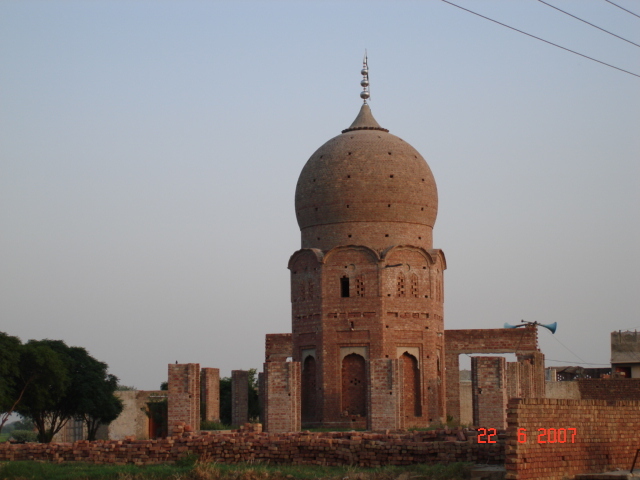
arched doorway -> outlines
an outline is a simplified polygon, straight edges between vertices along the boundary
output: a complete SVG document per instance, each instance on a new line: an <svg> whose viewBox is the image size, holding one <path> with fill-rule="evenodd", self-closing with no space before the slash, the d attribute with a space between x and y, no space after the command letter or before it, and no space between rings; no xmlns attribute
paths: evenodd
<svg viewBox="0 0 640 480"><path fill-rule="evenodd" d="M305 359L303 364L302 379L302 390L301 394L302 408L302 422L313 422L317 420L316 415L317 410L316 399L316 363L315 359L312 355L308 355Z"/></svg>
<svg viewBox="0 0 640 480"><path fill-rule="evenodd" d="M401 357L403 372L403 387L404 413L406 417L419 417L422 415L421 402L420 374L417 359L406 351Z"/></svg>
<svg viewBox="0 0 640 480"><path fill-rule="evenodd" d="M343 414L352 415L366 416L366 408L367 388L365 359L360 355L353 353L345 356L342 362L342 397L341 410Z"/></svg>

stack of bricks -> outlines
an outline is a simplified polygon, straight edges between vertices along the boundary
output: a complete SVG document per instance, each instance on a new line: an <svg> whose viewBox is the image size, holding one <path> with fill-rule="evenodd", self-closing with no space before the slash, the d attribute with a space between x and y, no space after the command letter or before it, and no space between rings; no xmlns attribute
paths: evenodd
<svg viewBox="0 0 640 480"><path fill-rule="evenodd" d="M501 429L506 429L505 415L507 404L506 371L506 362L504 357L472 357L472 361L473 417L474 426Z"/></svg>
<svg viewBox="0 0 640 480"><path fill-rule="evenodd" d="M199 364L169 364L168 369L168 415L169 423L168 427L170 433L178 433L174 430L174 426L181 424L187 425L193 429L199 429L200 425L200 368Z"/></svg>
<svg viewBox="0 0 640 480"><path fill-rule="evenodd" d="M371 382L369 389L369 402L372 411L368 417L368 430L394 430L404 428L403 400L402 391L403 382L401 365L399 359L376 359L370 361L369 366Z"/></svg>
<svg viewBox="0 0 640 480"><path fill-rule="evenodd" d="M180 436L149 440L104 441L51 444L0 444L0 461L33 460L55 462L82 462L100 464L127 464L148 465L174 462L189 454L197 455L211 462L224 463L257 462L277 464L340 465L356 465L364 467L375 467L383 465L405 465L421 463L432 464L439 463L466 462L500 464L504 462L504 441L498 435L496 443L482 444L477 442L475 432L466 432L461 429L453 430L406 433L379 433L349 432L315 433L304 432L273 434L260 432L258 427L238 432L226 433L203 433L185 432Z"/></svg>
<svg viewBox="0 0 640 480"><path fill-rule="evenodd" d="M509 403L507 413L508 428L507 432L506 463L507 480L558 480L578 474L599 473L620 469L628 469L640 442L636 426L640 424L640 401L622 400L618 401L549 399L511 399Z"/></svg>
<svg viewBox="0 0 640 480"><path fill-rule="evenodd" d="M264 366L264 373L262 377L264 384L264 414L265 428L269 433L280 432L295 432L300 430L301 426L301 362L266 362Z"/></svg>

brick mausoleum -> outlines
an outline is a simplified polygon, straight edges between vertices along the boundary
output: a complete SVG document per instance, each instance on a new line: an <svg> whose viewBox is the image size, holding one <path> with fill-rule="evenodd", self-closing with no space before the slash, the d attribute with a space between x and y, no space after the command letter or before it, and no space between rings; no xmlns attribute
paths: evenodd
<svg viewBox="0 0 640 480"><path fill-rule="evenodd" d="M448 414L459 419L458 354L490 351L503 354L523 345L519 353L536 354L538 392L544 396L543 359L537 348L535 328L515 331L491 330L489 343L469 352L458 341L454 341L455 358L445 361L446 339L443 316L445 258L442 250L433 248L432 235L437 213L438 198L435 180L426 160L413 147L377 124L367 103L368 73L366 63L362 71L365 101L352 124L313 153L300 174L295 193L295 210L301 233L301 248L291 256L288 266L291 277L292 334L267 336L263 383L265 429L272 431L289 431L308 426L392 429L425 426L446 420ZM483 378L498 385L492 398L484 401L488 409L498 404L501 412L490 412L502 420L497 426L506 426L506 390L498 378L507 374L503 359L483 364ZM456 339L472 337L474 331L461 331ZM448 379L445 374L446 363L456 375ZM452 398L447 398L447 380L451 381Z"/></svg>

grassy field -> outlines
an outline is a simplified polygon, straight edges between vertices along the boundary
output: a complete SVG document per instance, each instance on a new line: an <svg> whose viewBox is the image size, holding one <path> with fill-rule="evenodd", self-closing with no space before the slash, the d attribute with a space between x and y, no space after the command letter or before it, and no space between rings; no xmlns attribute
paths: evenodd
<svg viewBox="0 0 640 480"><path fill-rule="evenodd" d="M433 466L417 465L405 467L384 467L377 469L368 469L353 467L287 466L282 465L274 466L251 464L225 465L194 461L189 464L176 465L164 465L137 467L132 465L120 466L112 466L71 463L56 464L36 462L8 462L0 463L0 479L23 480L37 479L56 480L158 480L162 479L173 480L303 480L310 479L343 480L459 480L469 478L469 464L437 465Z"/></svg>

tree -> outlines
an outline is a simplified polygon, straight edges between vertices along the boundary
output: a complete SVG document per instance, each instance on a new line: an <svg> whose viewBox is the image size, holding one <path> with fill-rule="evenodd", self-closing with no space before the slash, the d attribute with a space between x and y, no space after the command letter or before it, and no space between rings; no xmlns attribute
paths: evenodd
<svg viewBox="0 0 640 480"><path fill-rule="evenodd" d="M6 333L0 332L0 432L21 399L21 395L16 392L19 373L19 366L20 350L22 345L19 338L7 335Z"/></svg>
<svg viewBox="0 0 640 480"><path fill-rule="evenodd" d="M72 393L76 404L71 406L75 412L74 416L82 419L87 427L88 440L95 440L96 434L100 425L107 425L117 418L123 410L122 400L114 394L118 387L118 379L113 375L107 373L108 365L91 357L84 348L76 347L71 347L68 352L72 359L71 383L67 393Z"/></svg>
<svg viewBox="0 0 640 480"><path fill-rule="evenodd" d="M107 373L108 366L92 357L83 347L69 347L61 340L32 341L24 345L33 351L42 353L49 352L48 362L55 367L45 379L33 382L27 390L17 410L22 415L33 420L38 432L39 442L49 443L70 418L78 418L83 420L87 426L89 439L93 440L100 425L110 423L119 415L123 408L122 403L114 394L118 381L116 377ZM31 371L40 367L27 365L24 371Z"/></svg>
<svg viewBox="0 0 640 480"><path fill-rule="evenodd" d="M20 360L20 377L23 388L23 396L15 411L32 420L38 431L38 441L49 444L53 437L66 423L73 414L73 408L68 401L68 388L71 382L70 375L70 368L71 360L66 354L68 347L62 341L44 340L40 341L30 340L24 347Z"/></svg>

